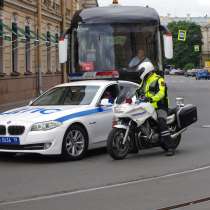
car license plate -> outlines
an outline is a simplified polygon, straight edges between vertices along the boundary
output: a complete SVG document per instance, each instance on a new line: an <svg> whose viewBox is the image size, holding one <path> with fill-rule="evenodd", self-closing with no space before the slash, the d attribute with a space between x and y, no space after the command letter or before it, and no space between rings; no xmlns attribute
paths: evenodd
<svg viewBox="0 0 210 210"><path fill-rule="evenodd" d="M8 145L19 145L20 144L20 140L19 137L0 137L0 144L3 145L1 144Z"/></svg>

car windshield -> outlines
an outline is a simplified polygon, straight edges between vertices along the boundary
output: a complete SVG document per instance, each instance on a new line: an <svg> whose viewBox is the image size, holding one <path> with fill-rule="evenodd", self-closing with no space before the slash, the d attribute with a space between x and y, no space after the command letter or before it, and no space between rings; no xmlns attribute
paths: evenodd
<svg viewBox="0 0 210 210"><path fill-rule="evenodd" d="M73 31L72 36L72 47L73 51L72 58L72 72L89 71L95 71L120 70L129 68L129 64L131 60L137 56L139 50L143 50L146 57L153 61L152 62L156 63L158 54L157 49L157 26L147 26L140 24L81 24Z"/></svg>
<svg viewBox="0 0 210 210"><path fill-rule="evenodd" d="M44 94L32 103L31 106L39 106L58 105L89 105L92 101L96 94L99 88L99 86L69 86L67 87L57 87L50 90Z"/></svg>

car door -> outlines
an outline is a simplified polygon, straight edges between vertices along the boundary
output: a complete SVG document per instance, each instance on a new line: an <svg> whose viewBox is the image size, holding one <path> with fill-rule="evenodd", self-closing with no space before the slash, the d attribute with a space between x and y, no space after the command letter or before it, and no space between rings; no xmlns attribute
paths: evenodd
<svg viewBox="0 0 210 210"><path fill-rule="evenodd" d="M111 106L100 106L98 107L100 111L95 115L91 117L91 123L94 123L94 128L91 135L93 143L98 143L104 141L106 141L109 134L112 128L112 122L114 115L112 109L113 105L109 105ZM112 95L114 100L117 97L127 97L132 96L139 87L139 85L134 83L123 81L122 81L117 84L111 85L107 87L106 88L100 98L99 103L100 105L100 101L108 90L109 93L111 91L113 95Z"/></svg>
<svg viewBox="0 0 210 210"><path fill-rule="evenodd" d="M91 134L91 142L93 143L97 143L101 142L106 141L109 134L112 128L113 111L112 110L113 104L110 103L109 105L105 106L100 106L100 103L103 98L106 94L106 92L110 92L112 97L110 101L110 102L115 100L115 99L118 95L119 91L119 87L118 84L113 84L108 86L107 86L101 95L98 101L98 113L93 115L89 118L89 122Z"/></svg>

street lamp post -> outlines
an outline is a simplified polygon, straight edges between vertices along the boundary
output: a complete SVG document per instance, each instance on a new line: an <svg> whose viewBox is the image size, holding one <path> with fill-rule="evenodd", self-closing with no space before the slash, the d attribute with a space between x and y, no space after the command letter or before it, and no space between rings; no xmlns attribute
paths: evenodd
<svg viewBox="0 0 210 210"><path fill-rule="evenodd" d="M209 60L210 59L209 56L209 28L210 28L208 24L207 29L207 59Z"/></svg>
<svg viewBox="0 0 210 210"><path fill-rule="evenodd" d="M65 32L66 28L66 0L62 0L61 3L62 11L61 9L62 15L62 30L61 28L62 36ZM67 82L67 75L66 68L66 64L61 64L62 74L62 81L63 83Z"/></svg>
<svg viewBox="0 0 210 210"><path fill-rule="evenodd" d="M40 41L41 33L42 14L42 1L40 0L38 0L37 3L37 32L37 61L38 82L38 94L39 96L42 92L42 70L41 63L42 65L41 61L42 57L41 59L41 45Z"/></svg>

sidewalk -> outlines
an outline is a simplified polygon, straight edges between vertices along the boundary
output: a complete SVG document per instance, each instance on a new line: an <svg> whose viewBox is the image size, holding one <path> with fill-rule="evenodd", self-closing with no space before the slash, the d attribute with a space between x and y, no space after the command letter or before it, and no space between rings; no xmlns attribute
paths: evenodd
<svg viewBox="0 0 210 210"><path fill-rule="evenodd" d="M0 112L3 112L14 108L24 106L28 104L30 100L23 100L25 101L20 101L11 103L5 104L0 105Z"/></svg>

